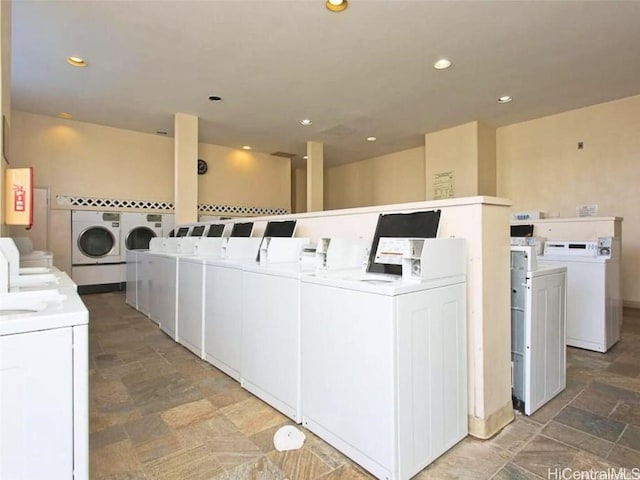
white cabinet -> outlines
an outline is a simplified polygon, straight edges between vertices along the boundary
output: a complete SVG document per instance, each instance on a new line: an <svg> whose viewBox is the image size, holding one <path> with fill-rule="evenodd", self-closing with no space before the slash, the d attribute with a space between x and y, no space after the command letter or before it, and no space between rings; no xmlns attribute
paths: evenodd
<svg viewBox="0 0 640 480"><path fill-rule="evenodd" d="M88 328L84 325L0 336L0 478L10 480L25 480L44 479L51 480L88 479Z"/></svg>

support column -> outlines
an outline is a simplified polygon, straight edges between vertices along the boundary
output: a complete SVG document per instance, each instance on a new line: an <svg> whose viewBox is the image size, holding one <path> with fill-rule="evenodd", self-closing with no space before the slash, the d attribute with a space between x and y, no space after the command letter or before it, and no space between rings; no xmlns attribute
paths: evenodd
<svg viewBox="0 0 640 480"><path fill-rule="evenodd" d="M503 209L495 210L486 208L474 216L470 216L469 221L481 222L482 236L478 241L481 251L469 252L471 264L481 264L482 275L474 275L470 268L467 282L467 292L469 301L467 318L468 350L469 434L477 438L486 439L492 437L514 418L511 397L511 371L510 367L511 337L503 334L511 329L509 310L502 307L509 304L509 269L508 256L491 254L499 249L508 250L508 245L500 234L509 228ZM426 200L431 200L452 197L466 197L480 195L496 195L496 128L475 121L425 135ZM479 307L472 307L474 301Z"/></svg>
<svg viewBox="0 0 640 480"><path fill-rule="evenodd" d="M320 211L324 211L323 198L324 188L323 181L324 169L323 148L323 144L318 142L307 142L307 212Z"/></svg>
<svg viewBox="0 0 640 480"><path fill-rule="evenodd" d="M174 192L175 214L175 225L197 222L198 181L197 176L198 141L198 117L182 113L176 113L174 120L175 135L174 140Z"/></svg>

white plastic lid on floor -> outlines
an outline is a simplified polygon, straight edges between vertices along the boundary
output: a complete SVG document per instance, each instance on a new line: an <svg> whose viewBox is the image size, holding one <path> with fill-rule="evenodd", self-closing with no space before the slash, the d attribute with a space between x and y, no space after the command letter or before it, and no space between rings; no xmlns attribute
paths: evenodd
<svg viewBox="0 0 640 480"><path fill-rule="evenodd" d="M305 434L300 430L294 426L290 425L279 428L274 435L273 441L275 448L279 451L296 450L301 448L306 438Z"/></svg>

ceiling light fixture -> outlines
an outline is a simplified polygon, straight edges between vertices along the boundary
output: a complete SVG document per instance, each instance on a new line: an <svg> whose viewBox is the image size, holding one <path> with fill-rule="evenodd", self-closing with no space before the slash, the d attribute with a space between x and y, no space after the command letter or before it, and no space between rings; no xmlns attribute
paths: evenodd
<svg viewBox="0 0 640 480"><path fill-rule="evenodd" d="M512 97L507 95L499 97L497 101L502 104L508 103L512 101Z"/></svg>
<svg viewBox="0 0 640 480"><path fill-rule="evenodd" d="M325 5L325 6L329 11L334 12L340 12L346 9L348 5L348 1L346 0L326 0Z"/></svg>
<svg viewBox="0 0 640 480"><path fill-rule="evenodd" d="M434 68L438 70L443 70L449 68L451 65L451 61L445 58L443 58L438 60L433 64L433 68Z"/></svg>
<svg viewBox="0 0 640 480"><path fill-rule="evenodd" d="M304 119L300 121L300 125L301 124L304 126L308 126L312 125L312 120L310 119Z"/></svg>
<svg viewBox="0 0 640 480"><path fill-rule="evenodd" d="M372 142L376 141L377 139L377 137L373 136L369 136L371 137L367 137L367 141Z"/></svg>
<svg viewBox="0 0 640 480"><path fill-rule="evenodd" d="M242 149L247 150L251 150L252 148L252 147L248 145L244 145L243 147L242 145Z"/></svg>
<svg viewBox="0 0 640 480"><path fill-rule="evenodd" d="M304 160L308 160L308 155L304 155L303 158Z"/></svg>
<svg viewBox="0 0 640 480"><path fill-rule="evenodd" d="M222 97L213 95L211 96L209 96L208 99L212 102L220 102L222 101Z"/></svg>
<svg viewBox="0 0 640 480"><path fill-rule="evenodd" d="M78 67L85 67L87 66L87 62L83 59L79 57L69 56L66 59L67 63L73 66Z"/></svg>
<svg viewBox="0 0 640 480"><path fill-rule="evenodd" d="M73 117L72 114L65 112L59 112L57 115L57 117L65 119L70 119Z"/></svg>

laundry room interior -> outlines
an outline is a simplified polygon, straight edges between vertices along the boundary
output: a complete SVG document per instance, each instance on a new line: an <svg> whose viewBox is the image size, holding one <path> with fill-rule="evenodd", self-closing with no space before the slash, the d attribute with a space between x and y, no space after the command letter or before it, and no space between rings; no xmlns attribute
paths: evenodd
<svg viewBox="0 0 640 480"><path fill-rule="evenodd" d="M2 145L0 208L0 387L0 452L0 478L203 479L266 478L300 480L447 478L526 479L559 478L562 471L640 474L640 217L635 207L640 174L640 65L637 60L639 2L539 2L514 5L491 1L447 7L441 2L318 0L303 2L197 2L190 11L178 2L83 3L25 0L0 3ZM479 53L448 37L440 23L455 20L477 38ZM168 20L178 14L192 31L207 28L207 17L220 32L192 35ZM306 30L331 33L324 49L318 32L296 44L290 38ZM575 16L598 31L587 38L568 20ZM489 23L501 7L512 25ZM28 460L36 448L48 451L39 465ZM392 21L407 25L405 34L383 25ZM283 29L270 37L269 18ZM167 36L153 43L165 24Z"/></svg>

